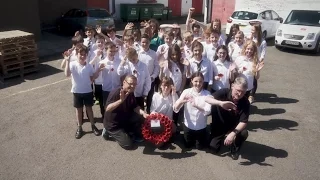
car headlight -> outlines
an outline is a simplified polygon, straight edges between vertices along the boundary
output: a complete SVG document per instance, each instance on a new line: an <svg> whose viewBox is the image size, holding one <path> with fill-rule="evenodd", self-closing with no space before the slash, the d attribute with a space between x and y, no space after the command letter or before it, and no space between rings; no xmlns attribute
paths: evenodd
<svg viewBox="0 0 320 180"><path fill-rule="evenodd" d="M308 33L306 40L313 40L315 37L315 33Z"/></svg>
<svg viewBox="0 0 320 180"><path fill-rule="evenodd" d="M280 29L278 29L277 34L277 36L282 36L282 30Z"/></svg>

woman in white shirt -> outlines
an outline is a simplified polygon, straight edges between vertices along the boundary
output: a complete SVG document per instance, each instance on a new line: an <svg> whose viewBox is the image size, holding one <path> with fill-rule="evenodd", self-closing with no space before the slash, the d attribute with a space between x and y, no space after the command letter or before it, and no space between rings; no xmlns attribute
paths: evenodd
<svg viewBox="0 0 320 180"><path fill-rule="evenodd" d="M184 140L186 148L190 148L196 145L198 149L206 148L207 144L207 133L206 129L207 123L207 117L211 111L211 105L205 102L205 97L210 95L210 92L204 89L203 88L204 77L201 72L197 72L191 75L191 80L192 88L186 89L182 92L180 97L174 105L174 111L177 112L184 106L184 120L183 124L184 136Z"/></svg>
<svg viewBox="0 0 320 180"><path fill-rule="evenodd" d="M216 53L213 64L214 80L211 93L213 93L221 89L227 88L228 90L230 87L230 82L234 81L235 66L230 60L230 58L228 54L228 50L226 46L224 45L220 46L219 46L216 52Z"/></svg>
<svg viewBox="0 0 320 180"><path fill-rule="evenodd" d="M259 77L259 71L263 68L264 64L263 62L258 62L258 55L256 43L254 41L248 40L245 44L243 48L241 56L238 57L235 62L239 75L245 77L248 83L248 87L246 95L251 103L253 102L253 97L250 93L250 92L253 88L253 84L254 78L258 79Z"/></svg>

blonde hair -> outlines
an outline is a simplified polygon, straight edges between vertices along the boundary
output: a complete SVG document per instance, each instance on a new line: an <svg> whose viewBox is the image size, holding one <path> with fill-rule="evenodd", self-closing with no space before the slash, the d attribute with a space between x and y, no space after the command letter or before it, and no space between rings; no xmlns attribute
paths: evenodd
<svg viewBox="0 0 320 180"><path fill-rule="evenodd" d="M192 32L188 31L187 31L183 33L183 38L192 38L193 40L194 37Z"/></svg>
<svg viewBox="0 0 320 180"><path fill-rule="evenodd" d="M128 48L126 51L126 55L128 59L132 59L133 56L138 55L135 49L133 48Z"/></svg>
<svg viewBox="0 0 320 180"><path fill-rule="evenodd" d="M252 46L253 48L253 57L251 58L253 63L253 68L252 68L254 73L258 72L256 71L256 67L258 62L258 51L257 46L255 42L251 40L247 40L249 41L246 41L244 45L242 50L241 55L245 56L245 52L248 46Z"/></svg>

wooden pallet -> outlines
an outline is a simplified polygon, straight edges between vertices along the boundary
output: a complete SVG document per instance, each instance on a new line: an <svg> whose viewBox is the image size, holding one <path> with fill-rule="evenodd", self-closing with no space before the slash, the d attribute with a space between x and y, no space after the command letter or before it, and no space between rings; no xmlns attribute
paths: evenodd
<svg viewBox="0 0 320 180"><path fill-rule="evenodd" d="M4 75L9 74L13 72L20 71L22 71L28 67L33 66L38 66L39 62L38 58L34 58L36 59L30 59L22 61L12 61L8 63L4 64L1 63L0 66L0 73Z"/></svg>
<svg viewBox="0 0 320 180"><path fill-rule="evenodd" d="M33 64L32 66L31 64L29 65L24 67L24 68L17 70L11 70L8 74L4 74L0 73L0 81L3 82L6 80L17 77L23 78L26 75L30 73L37 72L39 71L39 69L38 65Z"/></svg>
<svg viewBox="0 0 320 180"><path fill-rule="evenodd" d="M34 35L31 33L25 32L18 30L11 30L13 31L8 31L0 32L0 46L4 44L11 44L19 42L25 42L27 41L34 40Z"/></svg>
<svg viewBox="0 0 320 180"><path fill-rule="evenodd" d="M0 52L2 56L4 56L16 54L23 52L32 51L37 51L37 46L35 42L21 42L13 44L8 44L1 46L0 44Z"/></svg>

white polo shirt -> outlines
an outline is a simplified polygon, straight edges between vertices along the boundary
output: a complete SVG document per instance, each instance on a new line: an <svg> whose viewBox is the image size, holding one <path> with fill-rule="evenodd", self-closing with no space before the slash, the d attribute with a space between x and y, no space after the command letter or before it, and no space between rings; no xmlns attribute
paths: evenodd
<svg viewBox="0 0 320 180"><path fill-rule="evenodd" d="M253 62L249 60L246 56L240 56L236 59L235 63L237 67L238 70L242 70L243 71L242 74L238 75L243 77L247 80L248 86L247 92L253 89L254 74L253 71ZM244 66L246 70L244 71L243 72Z"/></svg>
<svg viewBox="0 0 320 180"><path fill-rule="evenodd" d="M191 74L198 72L198 64L200 67L200 72L203 74L204 78L204 82L209 82L207 83L212 84L213 82L213 78L212 63L210 61L203 57L201 61L200 62L195 60L195 58L192 58L190 61L190 68Z"/></svg>
<svg viewBox="0 0 320 180"><path fill-rule="evenodd" d="M214 76L219 76L217 75L222 74L222 77L220 77L220 80L216 80L214 79L213 85L212 89L216 91L225 88L230 88L230 81L229 83L230 77L230 73L229 68L231 64L231 62L225 60L223 63L220 59L216 59L218 60L214 61L213 68Z"/></svg>
<svg viewBox="0 0 320 180"><path fill-rule="evenodd" d="M162 97L164 96L157 92L155 92L152 98L152 103L150 108L150 112L153 113L160 113L167 116L172 120L173 120L173 104L176 102L173 102L173 95L171 95L171 94L166 97ZM175 92L174 98L175 97L174 99L178 100L178 96Z"/></svg>
<svg viewBox="0 0 320 180"><path fill-rule="evenodd" d="M92 92L91 83L91 77L92 77L94 73L94 69L93 68L90 64L82 65L77 61L74 61L70 62L70 69L71 73L72 85L71 92L74 93L88 93Z"/></svg>
<svg viewBox="0 0 320 180"><path fill-rule="evenodd" d="M158 77L160 70L159 62L158 61L158 57L155 51L154 51L150 49L146 51L145 52L142 48L138 54L138 58L141 62L145 63L148 67L149 72L151 77L154 79L157 77Z"/></svg>
<svg viewBox="0 0 320 180"><path fill-rule="evenodd" d="M205 44L204 46L204 50L202 55L207 59L211 61L212 62L214 61L215 53L216 55L216 50L218 47L219 46L215 46L211 43L212 44Z"/></svg>
<svg viewBox="0 0 320 180"><path fill-rule="evenodd" d="M235 42L230 42L228 45L228 47L229 55L232 61L234 61L238 58L237 57L241 56L241 53L243 48L243 44L239 45Z"/></svg>
<svg viewBox="0 0 320 180"><path fill-rule="evenodd" d="M200 107L205 111L200 111L199 109L194 107L190 102L185 103L184 106L184 123L187 128L194 130L201 130L207 127L207 117L211 112L211 105L205 102L205 98L206 96L210 96L210 92L206 90L202 90L201 92L197 92L192 88L188 88L190 89L185 89L182 93L179 99L176 103L180 102L180 101L186 97L192 97L194 100L195 104L199 107ZM174 112L178 113L180 109L176 109L176 106L174 106Z"/></svg>
<svg viewBox="0 0 320 180"><path fill-rule="evenodd" d="M95 63L93 65L95 71L99 69L100 61L101 61L106 58L107 54L105 48L102 52L102 56L101 54L99 57L96 57L96 54L97 54L99 50L98 49L94 50L91 54L89 58L89 62L91 62L93 59ZM94 80L95 84L100 85L102 85L103 81L102 77L102 73L100 73L97 79ZM95 59L94 59L95 57L97 58Z"/></svg>
<svg viewBox="0 0 320 180"><path fill-rule="evenodd" d="M137 64L134 64L127 60L126 64L124 66L120 66L120 64L117 70L117 71L120 76L125 75L135 75L133 76L137 77L137 85L134 93L136 98L137 97L147 96L151 88L151 80L147 65L139 60Z"/></svg>
<svg viewBox="0 0 320 180"><path fill-rule="evenodd" d="M120 76L117 72L117 70L119 66L121 61L119 58L115 57L114 56L114 60L110 60L107 56L105 59L99 62L99 65L104 63L105 67L101 73L102 77L102 90L105 91L111 92L113 90L120 87L121 85Z"/></svg>
<svg viewBox="0 0 320 180"><path fill-rule="evenodd" d="M169 69L168 64L169 63L165 63L163 71L163 73L166 77L170 77L173 81L177 91L181 90L183 76L184 76L187 69L186 68L188 67L184 66L183 73L180 69L176 63L170 60L170 61L172 64L171 70Z"/></svg>

